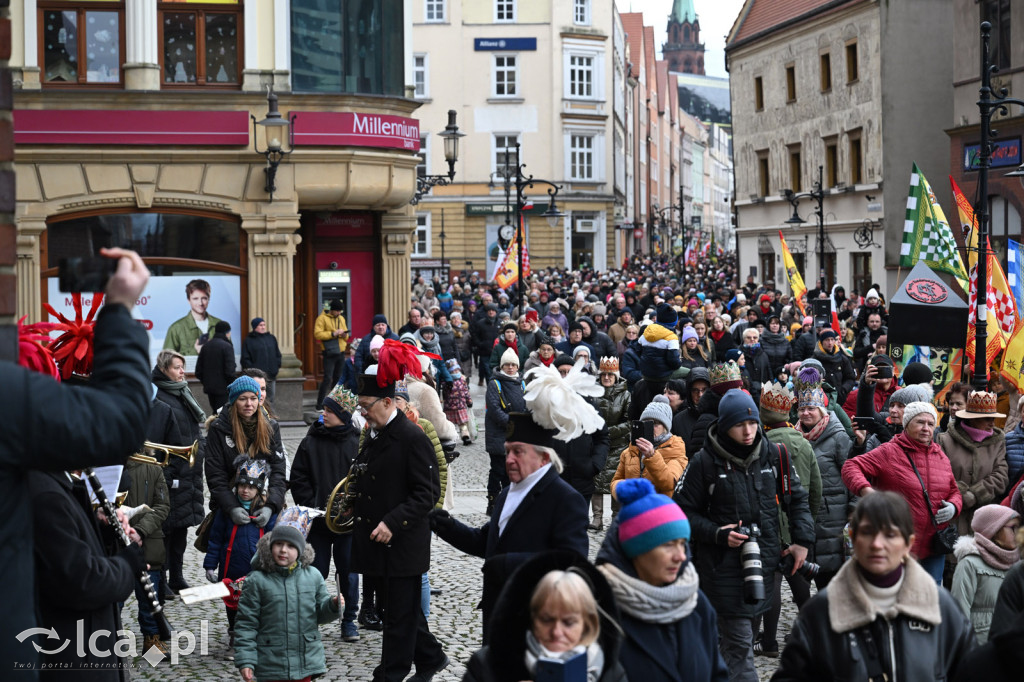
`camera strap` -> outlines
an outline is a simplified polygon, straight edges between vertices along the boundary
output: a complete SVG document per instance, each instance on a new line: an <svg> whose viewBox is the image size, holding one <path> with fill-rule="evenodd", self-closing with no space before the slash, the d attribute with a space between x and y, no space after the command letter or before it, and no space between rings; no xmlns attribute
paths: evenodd
<svg viewBox="0 0 1024 682"><path fill-rule="evenodd" d="M904 451L922 488L923 496L926 504L926 508L935 527L938 528L939 525L934 514L930 497L922 478L910 453Z"/></svg>
<svg viewBox="0 0 1024 682"><path fill-rule="evenodd" d="M871 631L869 625L850 633L857 641L864 654L864 660L869 682L886 682L889 678L884 671L881 660L880 651Z"/></svg>
<svg viewBox="0 0 1024 682"><path fill-rule="evenodd" d="M791 502L792 496L791 478L792 474L791 459L788 450L784 444L778 443L779 453L779 481L782 492L782 503L787 512Z"/></svg>

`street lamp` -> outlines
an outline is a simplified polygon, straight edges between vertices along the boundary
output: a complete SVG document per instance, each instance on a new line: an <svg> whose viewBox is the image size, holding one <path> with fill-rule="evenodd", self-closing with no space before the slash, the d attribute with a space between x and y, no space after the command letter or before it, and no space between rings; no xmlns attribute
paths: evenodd
<svg viewBox="0 0 1024 682"><path fill-rule="evenodd" d="M279 112L277 95L272 91L272 86L268 86L268 112L262 120L256 121L255 116L251 115L254 150L266 159L267 165L264 169L265 177L265 190L269 195L269 201L273 202L273 194L276 189L275 181L277 169L282 160L294 150L294 122L297 116L293 114L286 120ZM263 127L266 147L260 151L256 125ZM288 145L287 151L282 146L282 138L287 139Z"/></svg>
<svg viewBox="0 0 1024 682"><path fill-rule="evenodd" d="M542 215L553 229L557 225L558 220L565 215L558 210L556 198L561 186L551 181L524 175L523 170L527 165L520 163L520 145L517 141L515 148L516 161L514 169L509 169L508 165L509 155L506 147L506 174L507 182L510 188L514 185L516 192L515 217L515 228L517 232L518 268L518 303L519 313L523 315L525 296L525 279L523 270L524 266L523 261L525 248L523 230L522 212L526 204L525 190L532 187L536 184L543 184L548 185L549 205L547 210Z"/></svg>
<svg viewBox="0 0 1024 682"><path fill-rule="evenodd" d="M437 134L443 139L444 147L444 156L449 168L447 175L425 175L417 178L417 186L416 191L409 203L416 206L425 194L429 192L433 187L438 185L443 186L448 185L455 179L455 165L458 159L459 138L464 137L465 133L460 132L456 123L457 110L448 110L448 124L443 132Z"/></svg>
<svg viewBox="0 0 1024 682"><path fill-rule="evenodd" d="M991 25L988 21L980 25L982 44L982 64L980 97L977 103L980 114L980 140L978 162L978 199L974 211L978 223L977 294L975 352L975 361L972 383L976 391L985 391L987 387L987 318L988 266L987 261L989 229L988 192L988 176L993 148L991 140L997 133L991 127L992 112L1008 113L1008 105L1013 104L1024 107L1024 100L1009 98L1007 88L1002 88L996 93L992 92L991 74L999 71L998 65L992 64L990 50ZM1024 176L1024 163L1008 176Z"/></svg>
<svg viewBox="0 0 1024 682"><path fill-rule="evenodd" d="M823 183L823 166L819 165L818 178L810 192L795 193L790 189L784 189L784 195L793 208L793 214L785 223L792 226L800 225L805 223L798 213L799 198L810 198L816 202L815 214L818 226L818 258L820 271L819 278L823 288L828 290L829 286L826 280L825 255L825 239L823 201L824 196Z"/></svg>
<svg viewBox="0 0 1024 682"><path fill-rule="evenodd" d="M651 207L652 214L657 214L663 224L671 226L671 220L666 221L665 216L666 212L674 210L678 211L679 222L681 235L684 248L685 248L685 226L683 222L684 218L683 187L681 184L679 190L679 205L670 205L659 209L656 204ZM671 250L671 238L669 246Z"/></svg>

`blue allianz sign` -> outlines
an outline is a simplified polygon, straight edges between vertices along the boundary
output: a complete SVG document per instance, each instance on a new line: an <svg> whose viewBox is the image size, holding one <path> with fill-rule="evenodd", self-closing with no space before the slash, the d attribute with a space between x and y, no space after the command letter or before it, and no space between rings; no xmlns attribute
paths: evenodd
<svg viewBox="0 0 1024 682"><path fill-rule="evenodd" d="M537 38L476 38L474 41L474 51L536 51L537 47Z"/></svg>

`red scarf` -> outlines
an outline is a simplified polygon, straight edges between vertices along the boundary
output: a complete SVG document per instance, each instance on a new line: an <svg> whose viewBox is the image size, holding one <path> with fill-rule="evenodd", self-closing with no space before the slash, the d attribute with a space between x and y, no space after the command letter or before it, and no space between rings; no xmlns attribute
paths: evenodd
<svg viewBox="0 0 1024 682"><path fill-rule="evenodd" d="M552 356L546 360L538 354L538 358L544 366L551 366L556 356L553 353Z"/></svg>
<svg viewBox="0 0 1024 682"><path fill-rule="evenodd" d="M716 343L721 340L727 330L722 330L718 331L712 330L709 334Z"/></svg>

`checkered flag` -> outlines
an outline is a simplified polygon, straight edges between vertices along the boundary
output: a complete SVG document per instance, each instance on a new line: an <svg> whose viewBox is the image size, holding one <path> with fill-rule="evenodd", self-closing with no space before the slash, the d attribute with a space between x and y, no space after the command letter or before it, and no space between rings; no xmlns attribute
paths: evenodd
<svg viewBox="0 0 1024 682"><path fill-rule="evenodd" d="M935 270L949 273L958 279L962 286L967 286L968 276L961 259L953 234L929 184L915 163L913 167L908 198L900 261L900 267L913 267L917 262L922 261Z"/></svg>
<svg viewBox="0 0 1024 682"><path fill-rule="evenodd" d="M989 322L994 321L1002 334L1004 343L1015 332L1018 322L1018 308L1009 284L998 259L990 251L987 257L988 279L987 296L986 300L987 312L986 317ZM969 311L968 323L973 325L976 321L977 295L977 268L971 271L970 284Z"/></svg>

